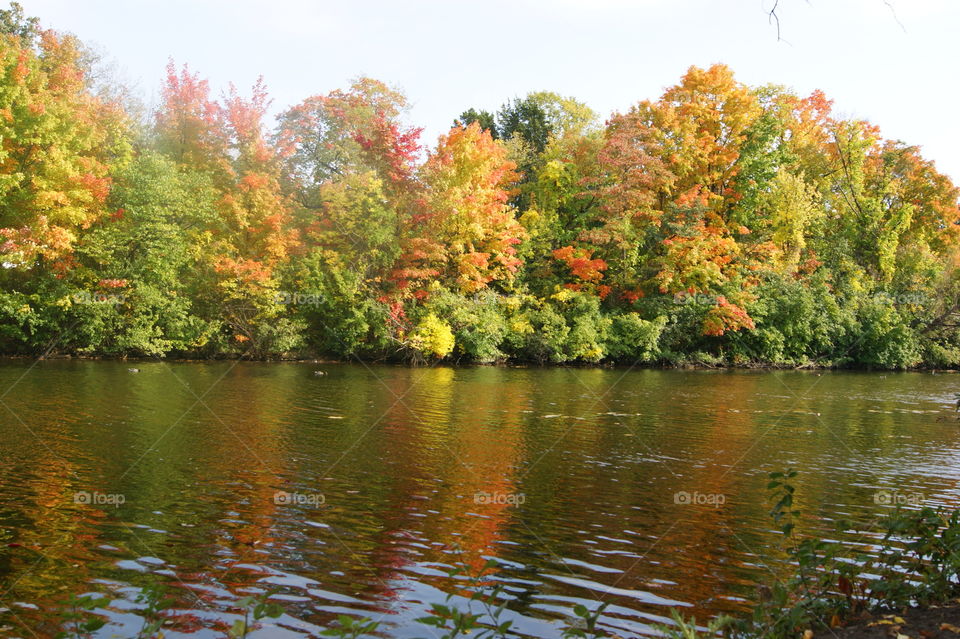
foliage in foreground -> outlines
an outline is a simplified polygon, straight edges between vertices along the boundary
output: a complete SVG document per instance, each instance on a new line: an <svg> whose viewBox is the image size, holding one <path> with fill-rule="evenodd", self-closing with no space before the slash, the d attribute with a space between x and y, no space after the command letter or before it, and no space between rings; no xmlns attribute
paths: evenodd
<svg viewBox="0 0 960 639"><path fill-rule="evenodd" d="M790 482L797 474L795 470L772 474L769 486L775 492L776 500L771 513L786 539L788 556L796 571L789 579L763 588L761 598L751 618L730 624L731 634L746 637L794 637L806 629L825 630L861 617L863 613L892 612L955 600L960 593L960 510L948 512L927 507L910 511L900 510L865 530L857 531L874 540L868 554L860 546L797 534L796 528L800 512L794 509L794 488ZM850 522L836 523L837 532L855 530Z"/></svg>
<svg viewBox="0 0 960 639"><path fill-rule="evenodd" d="M803 98L779 86L747 87L727 67L692 68L657 100L643 100L604 124L583 103L542 90L507 102L497 114L468 109L426 153L417 129L404 123L405 96L381 82L361 77L348 88L312 96L282 112L273 128L265 123L270 97L260 81L247 97L232 89L218 101L200 75L170 63L157 110L145 117L124 88L104 79L96 57L74 37L44 30L15 3L0 19L0 353L34 355L291 357L311 354L420 361L663 362L700 364L855 365L887 368L960 366L960 217L957 188L914 146L883 138L874 124L839 117L819 91Z"/></svg>

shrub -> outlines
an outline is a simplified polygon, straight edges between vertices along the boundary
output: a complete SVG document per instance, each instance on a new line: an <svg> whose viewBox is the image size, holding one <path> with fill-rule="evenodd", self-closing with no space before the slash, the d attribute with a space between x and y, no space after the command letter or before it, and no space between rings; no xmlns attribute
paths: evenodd
<svg viewBox="0 0 960 639"><path fill-rule="evenodd" d="M449 325L432 314L428 314L420 322L409 338L410 347L420 354L428 357L441 359L448 356L453 350L455 345L454 335Z"/></svg>

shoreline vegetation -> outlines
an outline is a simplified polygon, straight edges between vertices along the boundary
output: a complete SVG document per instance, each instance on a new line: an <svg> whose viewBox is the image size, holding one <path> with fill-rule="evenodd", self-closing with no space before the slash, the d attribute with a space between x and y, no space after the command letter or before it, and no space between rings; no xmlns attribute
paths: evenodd
<svg viewBox="0 0 960 639"><path fill-rule="evenodd" d="M311 353L342 360L406 362L608 364L798 367L813 362L839 368L948 369L960 366L960 191L915 145L884 138L875 124L839 116L824 93L801 96L780 85L746 86L725 66L693 67L661 95L604 119L576 99L541 90L507 100L496 113L468 107L434 145L421 140L421 129L407 123L404 94L370 77L274 111L264 81L244 93L232 87L218 99L200 74L170 61L156 109L149 110L74 36L48 30L14 3L0 12L0 343L0 354L35 356L57 354L145 357L283 359Z"/></svg>
<svg viewBox="0 0 960 639"><path fill-rule="evenodd" d="M621 362L561 362L557 363L516 360L507 360L491 362L440 360L429 362L412 362L403 360L341 359L308 356L296 357L267 357L256 359L240 354L230 353L201 358L191 357L161 356L149 357L143 356L52 353L47 355L9 354L0 354L0 362L29 361L91 361L145 363L155 362L176 363L204 363L236 361L270 364L356 365L425 366L515 368L576 368L621 370L626 369L649 370L778 371L805 371L818 372L831 371L864 372L888 371L884 368L878 369L860 365L837 366L826 363L810 362L796 365L759 362L723 363L712 363L697 361L651 361L639 363ZM936 374L960 374L960 368L934 368L922 366L900 368L891 372L918 372Z"/></svg>
<svg viewBox="0 0 960 639"><path fill-rule="evenodd" d="M773 503L770 515L784 537L784 550L795 572L786 579L758 585L752 614L736 618L725 616L717 617L704 627L682 617L678 609L672 609L673 625L659 628L665 636L674 639L694 639L719 636L741 639L827 639L858 639L871 637L924 638L960 635L960 579L960 511L924 507L908 510L897 507L892 514L869 523L842 520L834 522L834 531L855 531L863 535L865 543L849 544L832 540L830 533L811 534L798 531L804 526L801 511L794 507L795 488L791 483L798 471L771 472L769 486Z"/></svg>

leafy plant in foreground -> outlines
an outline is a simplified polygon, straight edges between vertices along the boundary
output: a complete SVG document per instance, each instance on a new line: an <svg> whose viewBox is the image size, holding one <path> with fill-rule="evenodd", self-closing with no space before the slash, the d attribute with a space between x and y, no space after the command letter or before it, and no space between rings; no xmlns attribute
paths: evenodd
<svg viewBox="0 0 960 639"><path fill-rule="evenodd" d="M340 639L358 639L364 636L373 634L380 626L380 622L375 622L367 618L355 619L345 615L339 615L338 620L339 626L329 628L321 632L322 636L336 637Z"/></svg>
<svg viewBox="0 0 960 639"><path fill-rule="evenodd" d="M160 614L175 604L174 599L166 598L167 589L161 584L150 584L142 589L136 599L137 603L144 604L143 616L144 620L141 628L137 635L137 639L146 639L154 636L159 633L166 619Z"/></svg>
<svg viewBox="0 0 960 639"><path fill-rule="evenodd" d="M732 618L724 615L719 616L708 623L705 631L700 630L694 618L687 619L675 608L670 611L675 625L671 626L665 625L656 625L655 629L667 639L699 639L711 637L715 637L729 627L733 620Z"/></svg>
<svg viewBox="0 0 960 639"><path fill-rule="evenodd" d="M609 603L604 603L592 611L582 604L575 605L573 611L577 618L575 624L571 625L564 629L562 636L566 639L576 638L581 639L592 639L602 637L606 637L607 633L597 627L598 622Z"/></svg>
<svg viewBox="0 0 960 639"><path fill-rule="evenodd" d="M228 634L231 639L244 639L256 627L258 622L266 618L279 618L285 611L280 605L268 601L274 591L269 591L256 596L247 596L238 600L237 605L244 609L243 618L235 621ZM251 625L251 616L253 621Z"/></svg>
<svg viewBox="0 0 960 639"><path fill-rule="evenodd" d="M951 600L960 593L960 510L948 513L930 508L913 511L898 511L864 533L883 534L872 555L851 545L798 534L795 528L801 512L794 508L795 487L790 483L797 475L796 470L770 473L769 487L775 500L770 514L784 535L786 552L795 571L790 578L759 589L760 596L751 618L733 622L730 627L735 635L743 637L787 638L809 629L826 629L839 626L862 613L899 609ZM846 522L837 522L837 533L851 528Z"/></svg>
<svg viewBox="0 0 960 639"><path fill-rule="evenodd" d="M101 628L107 623L106 619L93 613L94 610L110 603L109 598L92 595L79 595L71 598L68 602L68 607L60 616L67 629L55 634L56 639L85 639Z"/></svg>
<svg viewBox="0 0 960 639"><path fill-rule="evenodd" d="M488 560L481 568L477 574L472 574L461 566L455 566L448 571L448 575L451 579L466 578L469 592L467 610L463 611L449 605L455 594L447 594L446 604L432 604L429 615L417 619L418 622L446 631L440 639L450 639L479 630L475 637L479 639L491 639L495 637L507 638L513 622L500 620L506 608L506 603L498 603L504 588L500 585L490 586L485 577L499 564L493 560ZM480 613L473 613L472 602L477 602L484 610Z"/></svg>

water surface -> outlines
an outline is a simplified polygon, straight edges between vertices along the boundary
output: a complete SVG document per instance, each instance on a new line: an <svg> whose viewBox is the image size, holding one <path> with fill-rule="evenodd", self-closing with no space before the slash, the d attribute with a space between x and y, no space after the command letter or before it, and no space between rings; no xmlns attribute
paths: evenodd
<svg viewBox="0 0 960 639"><path fill-rule="evenodd" d="M913 373L690 371L511 368L413 368L323 364L324 376L312 375L318 365L243 363L140 363L137 375L121 362L0 362L0 636L47 637L58 632L63 602L78 594L101 592L110 598L109 623L97 636L135 636L142 623L137 595L147 585L164 583L178 600L166 637L221 637L237 615L237 598L268 591L287 613L258 632L261 637L314 637L340 613L374 617L390 637L424 636L427 630L410 622L434 603L462 592L462 579L447 574L458 563L477 571L491 558L517 629L530 636L558 637L574 603L609 602L602 624L622 637L644 635L676 605L697 616L745 610L758 582L784 577L785 568L777 534L768 516L767 473L793 466L801 472L795 483L809 527L827 529L837 517L868 522L893 508L892 502L960 507L960 426L950 412L960 376ZM849 540L866 544L870 539L850 533Z"/></svg>

